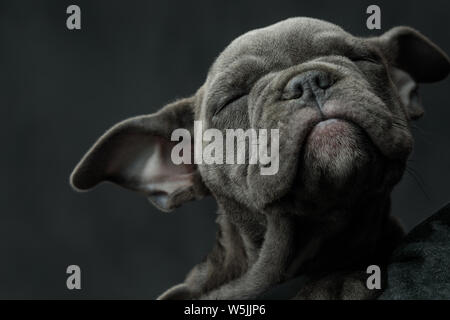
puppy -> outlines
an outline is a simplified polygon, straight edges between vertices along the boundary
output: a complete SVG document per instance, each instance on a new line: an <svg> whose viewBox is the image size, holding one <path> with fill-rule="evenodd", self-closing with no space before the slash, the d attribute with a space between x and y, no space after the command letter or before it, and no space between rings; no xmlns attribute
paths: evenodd
<svg viewBox="0 0 450 320"><path fill-rule="evenodd" d="M184 282L163 293L158 299L255 299L274 285L304 274L309 279L294 298L301 299L365 299L378 297L382 290L368 290L365 286L367 265L374 264L384 266L392 250L402 235L401 229L390 217L390 195L393 188L400 180L413 145L409 124L424 114L417 90L418 83L440 81L448 75L450 68L449 57L428 39L415 30L407 27L396 27L379 37L363 38L353 36L334 24L304 17L288 19L268 27L251 31L235 39L220 55L210 69L205 82L194 95L165 106L157 113L128 119L114 126L101 137L80 161L71 176L71 185L78 190L88 190L103 181L110 181L143 194L162 211L169 211L187 201L211 195L217 200L219 230L215 246L205 261L193 268ZM279 171L272 175L260 175L261 164L173 164L170 153L175 144L170 135L175 129L184 128L192 132L194 120L202 121L204 129L214 128L223 132L230 128L279 129Z"/></svg>

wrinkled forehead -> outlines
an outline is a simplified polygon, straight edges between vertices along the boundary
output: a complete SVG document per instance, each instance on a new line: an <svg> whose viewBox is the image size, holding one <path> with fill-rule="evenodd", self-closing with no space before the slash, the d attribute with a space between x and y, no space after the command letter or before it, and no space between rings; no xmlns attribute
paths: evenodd
<svg viewBox="0 0 450 320"><path fill-rule="evenodd" d="M232 68L239 72L244 72L253 69L263 68L273 70L297 64L318 56L324 55L341 54L353 50L357 47L363 45L362 39L353 36L334 24L312 18L292 18L267 27L251 31L237 38L221 53L212 66L208 74L209 79Z"/></svg>

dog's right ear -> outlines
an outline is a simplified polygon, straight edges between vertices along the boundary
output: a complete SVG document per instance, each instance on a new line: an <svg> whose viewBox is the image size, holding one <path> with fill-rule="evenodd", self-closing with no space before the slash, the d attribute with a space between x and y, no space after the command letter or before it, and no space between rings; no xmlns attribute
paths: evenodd
<svg viewBox="0 0 450 320"><path fill-rule="evenodd" d="M176 129L186 129L192 134L194 119L194 110L195 98L191 97L168 105L155 114L134 117L121 122L109 129L90 149L75 168L70 178L71 185L78 191L90 189L103 181L109 181L129 189L145 194L153 204L163 211L169 211L187 201L200 198L208 193L202 181L195 164L174 164L171 158L171 152L176 143L171 140L172 132Z"/></svg>
<svg viewBox="0 0 450 320"><path fill-rule="evenodd" d="M391 64L393 66L406 72L418 83L427 83L436 82L445 79L450 72L450 61L446 53L428 38L418 31L412 28L404 26L399 26L391 29L378 38L379 43L383 52Z"/></svg>
<svg viewBox="0 0 450 320"><path fill-rule="evenodd" d="M425 83L436 82L445 79L450 72L450 61L448 55L429 39L415 29L404 26L399 26L391 29L379 37L370 39L380 48L387 60L390 66L391 77L398 90L399 95L405 107L410 119L416 119L423 115L423 109L418 92L418 83Z"/></svg>

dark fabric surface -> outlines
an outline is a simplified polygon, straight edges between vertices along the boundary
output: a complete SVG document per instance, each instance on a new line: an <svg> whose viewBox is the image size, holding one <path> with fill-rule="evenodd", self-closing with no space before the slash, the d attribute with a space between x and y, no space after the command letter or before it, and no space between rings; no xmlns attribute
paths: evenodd
<svg viewBox="0 0 450 320"><path fill-rule="evenodd" d="M380 299L450 299L450 203L429 218L414 228L406 237L398 248L394 252L388 268L388 287L385 292L381 295Z"/></svg>

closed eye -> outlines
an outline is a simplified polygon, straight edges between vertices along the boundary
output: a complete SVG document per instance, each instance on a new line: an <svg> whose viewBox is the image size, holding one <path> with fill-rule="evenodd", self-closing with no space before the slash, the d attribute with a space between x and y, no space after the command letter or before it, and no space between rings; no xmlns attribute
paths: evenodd
<svg viewBox="0 0 450 320"><path fill-rule="evenodd" d="M349 57L348 57L351 61L356 62L368 62L378 64L380 64L380 61L377 59L373 57L369 56L351 56Z"/></svg>
<svg viewBox="0 0 450 320"><path fill-rule="evenodd" d="M216 110L214 114L215 115L216 115L221 112L224 108L233 103L248 95L247 93L242 93L244 94L240 94L233 96L225 101L224 103L220 104L218 108Z"/></svg>

